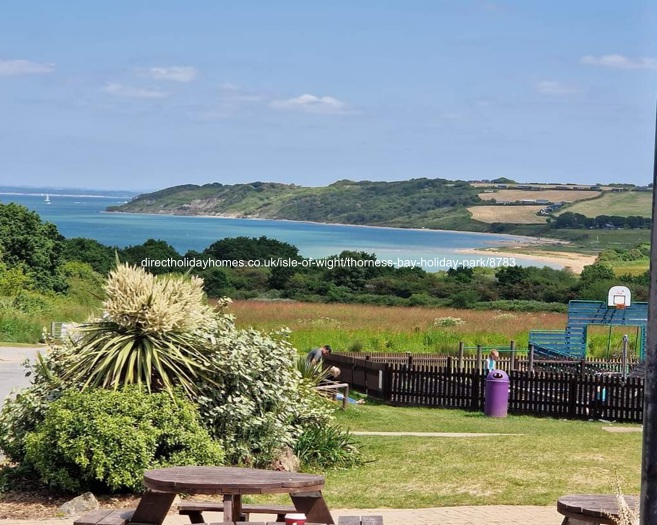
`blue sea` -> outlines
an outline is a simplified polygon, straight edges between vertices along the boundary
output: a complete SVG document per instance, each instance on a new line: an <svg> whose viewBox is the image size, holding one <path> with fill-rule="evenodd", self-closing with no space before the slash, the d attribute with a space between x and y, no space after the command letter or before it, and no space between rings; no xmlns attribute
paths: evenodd
<svg viewBox="0 0 657 525"><path fill-rule="evenodd" d="M547 263L529 259L504 260L493 255L476 255L459 252L463 250L509 245L528 240L524 237L491 234L336 225L285 221L110 213L104 211L109 206L121 204L130 198L129 194L122 195L118 192L102 195L82 190L63 190L57 193L45 193L52 190L32 190L34 194L11 194L0 187L0 203L16 202L40 214L43 220L54 223L65 238L82 237L94 239L106 245L121 247L140 244L151 238L167 241L182 255L189 250L201 251L215 241L223 238L240 236L255 237L265 236L296 245L303 256L317 258L338 254L344 250L355 250L376 254L377 258L393 261L396 266L419 266L429 271L445 270L457 264L497 267L510 264L543 266Z"/></svg>

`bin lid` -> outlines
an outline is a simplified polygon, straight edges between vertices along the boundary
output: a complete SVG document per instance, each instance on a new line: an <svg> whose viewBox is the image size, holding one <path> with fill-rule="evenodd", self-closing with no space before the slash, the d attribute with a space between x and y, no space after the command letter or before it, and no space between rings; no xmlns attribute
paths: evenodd
<svg viewBox="0 0 657 525"><path fill-rule="evenodd" d="M486 378L486 381L499 382L509 382L509 378L506 372L496 369L489 372Z"/></svg>

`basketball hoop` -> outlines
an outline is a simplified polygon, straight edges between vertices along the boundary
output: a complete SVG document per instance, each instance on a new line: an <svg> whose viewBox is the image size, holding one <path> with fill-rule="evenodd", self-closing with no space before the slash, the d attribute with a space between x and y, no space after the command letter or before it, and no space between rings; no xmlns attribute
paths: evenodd
<svg viewBox="0 0 657 525"><path fill-rule="evenodd" d="M608 300L607 305L609 308L624 309L631 305L631 294L630 290L626 287L622 286L615 286L609 289L608 296Z"/></svg>
<svg viewBox="0 0 657 525"><path fill-rule="evenodd" d="M625 309L626 305L626 297L622 295L616 295L618 296L614 296L614 306L618 309Z"/></svg>

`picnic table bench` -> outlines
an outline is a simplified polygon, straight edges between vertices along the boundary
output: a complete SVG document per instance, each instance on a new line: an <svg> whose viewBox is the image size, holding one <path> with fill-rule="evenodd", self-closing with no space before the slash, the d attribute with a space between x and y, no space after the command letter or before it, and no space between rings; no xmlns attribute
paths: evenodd
<svg viewBox="0 0 657 525"><path fill-rule="evenodd" d="M177 505L179 515L189 515L192 524L199 524L204 523L202 512L223 512L226 505L222 502L184 501ZM264 505L252 504L242 504L240 520L249 521L249 517L251 513L267 514L276 514L278 523L285 521L285 514L297 512L295 507L291 505L280 505L268 504Z"/></svg>
<svg viewBox="0 0 657 525"><path fill-rule="evenodd" d="M181 493L188 494L223 494L223 522L231 523L242 520L245 511L256 512L260 509L252 504L245 509L242 503L242 494L288 493L294 506L294 512L306 514L308 523L318 523L331 525L335 523L320 490L324 487L324 478L318 475L243 468L189 466L191 467L172 467L152 470L144 473L144 484L147 488L136 509L98 510L87 514L75 521L75 525L162 525L176 496ZM197 508L187 513L194 523L206 523L203 519L202 512L216 505L196 501ZM279 518L283 510L287 512L292 507L285 507L276 513Z"/></svg>
<svg viewBox="0 0 657 525"><path fill-rule="evenodd" d="M618 518L619 510L617 496L611 495L584 494L586 495L568 495L560 497L557 502L557 511L565 517L561 525L576 525L579 523L591 523L603 525L614 525L618 522L613 518ZM627 504L631 509L635 508L637 502L637 498L633 496L623 496Z"/></svg>

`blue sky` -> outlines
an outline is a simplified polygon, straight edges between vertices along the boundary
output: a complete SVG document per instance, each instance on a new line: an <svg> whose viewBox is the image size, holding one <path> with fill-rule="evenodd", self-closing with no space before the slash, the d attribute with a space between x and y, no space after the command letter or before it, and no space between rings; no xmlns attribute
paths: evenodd
<svg viewBox="0 0 657 525"><path fill-rule="evenodd" d="M0 184L146 190L188 183L274 181L316 186L340 180L397 180L421 177L475 180L502 176L526 182L651 183L657 77L657 4L646 1L491 1L465 0L289 1L210 0L141 2L117 0L111 2L3 0L0 18Z"/></svg>

